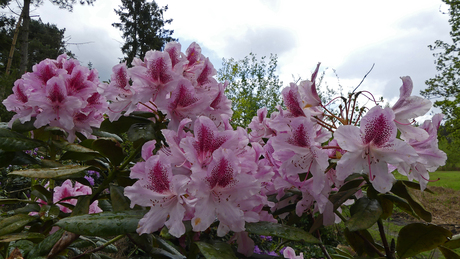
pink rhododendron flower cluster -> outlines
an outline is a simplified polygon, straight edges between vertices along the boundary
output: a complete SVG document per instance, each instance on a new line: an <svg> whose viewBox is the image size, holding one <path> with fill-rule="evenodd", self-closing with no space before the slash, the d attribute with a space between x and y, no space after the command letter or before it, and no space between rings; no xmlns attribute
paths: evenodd
<svg viewBox="0 0 460 259"><path fill-rule="evenodd" d="M201 49L198 44L192 43L187 49L185 53L181 53L181 44L177 42L170 42L165 47L164 52L158 51L148 51L143 60L136 57L132 63L133 67L129 68L124 63L114 66L110 84L105 86L104 94L110 102L108 115L111 121L118 119L122 114L129 115L132 111L141 110L160 111L166 114L169 121L168 128L176 130L182 119L187 118L194 120L197 116L202 115L209 117L218 125L223 123L222 115L229 117L232 116L231 103L224 94L227 83L218 83L213 76L217 73L209 59L201 54Z"/></svg>
<svg viewBox="0 0 460 259"><path fill-rule="evenodd" d="M127 69L123 64L115 69L113 78L121 78L118 85L110 85L105 91L115 91L115 100L120 100L120 104L112 103L114 110L123 107L127 113L138 109L133 105L140 103L165 112L170 120L168 129L162 131L167 143L157 154L153 154L155 142L146 143L143 152L144 162L137 163L132 169L131 178L139 179L134 185L125 189L125 194L131 199L132 205L150 206L150 210L139 223L138 233L152 233L166 225L172 235L179 237L186 231L183 221L190 220L194 231L205 231L215 220L219 221L217 232L220 237L231 231L236 232L235 238L244 254L249 255L254 251L254 243L241 241L248 238L244 231L245 222L270 221L276 222L264 207L274 211L295 202L297 216L310 211L323 214L323 225L337 223L333 205L328 198L332 192L337 191L349 175L355 173L367 175L374 188L383 193L390 191L394 178L392 171L396 169L401 173L420 182L423 189L429 180L429 172L444 164L447 156L438 149L436 135L442 115L438 115L418 127L411 125L414 119L425 114L431 106L430 102L419 97L411 96L412 82L409 77L402 77L403 82L399 101L392 107L381 108L378 104L366 113L355 114L359 119L353 118L354 107L337 115L329 111L317 94L315 82L319 64L310 80L303 81L298 84L292 83L281 92L286 109L279 107L278 111L269 115L266 108L261 108L249 126L250 133L241 128L235 130L228 124L230 103L223 95L224 87L213 79L214 70L208 60L201 56L198 45L192 44L185 54L181 53L179 43L169 43L163 53L156 51L148 54L144 61L136 60L132 69ZM116 119L119 115L114 112L111 118ZM287 252L291 258L298 258L294 254ZM217 101L225 105L212 106ZM268 196L277 198L274 203ZM369 98L370 93L361 92ZM399 130L401 137L397 138Z"/></svg>
<svg viewBox="0 0 460 259"><path fill-rule="evenodd" d="M47 125L61 128L68 133L68 139L71 143L75 138L75 133L80 132L88 137L92 132L91 127L98 127L102 121L108 105L105 98L98 91L99 80L97 71L94 69L90 70L80 65L78 61L74 59L68 59L64 53L55 60L51 59L47 59L33 66L33 72L24 74L21 79L16 80L13 89L13 94L2 102L8 110L16 112L9 124L10 128L15 119L19 119L21 123L30 121L32 117L36 118L33 125L37 128Z"/></svg>
<svg viewBox="0 0 460 259"><path fill-rule="evenodd" d="M71 209L57 202L63 203L70 204L75 206L77 202L77 198L68 199L66 198L72 197L76 197L84 195L88 195L92 194L91 187L82 184L78 182L73 183L69 178L68 180L64 181L61 186L56 186L54 189L53 198L53 202L57 204L61 211L65 213L71 213L72 211ZM89 210L90 214L102 212L98 205L98 201L96 200L90 205ZM44 201L39 199L38 201L43 204L47 203Z"/></svg>
<svg viewBox="0 0 460 259"><path fill-rule="evenodd" d="M338 221L334 213L335 208L329 198L332 193L337 192L351 174L360 174L378 192L385 193L390 191L395 180L393 170L419 182L423 190L429 180L429 173L445 163L446 154L439 150L436 136L443 116L439 114L417 126L413 123L417 117L423 116L431 107L431 101L411 95L413 87L410 77L403 77L399 100L391 107L380 107L368 91L353 92L347 97L333 99L332 102L344 101L338 111L331 111L329 104L323 104L318 94L315 83L319 68L319 63L310 80L290 84L281 91L285 107L279 106L278 111L268 114L267 108L260 108L247 129L230 127L231 103L223 93L228 83L218 83L214 77L216 71L208 58L202 55L199 45L193 42L183 54L178 41L166 44L164 51L148 51L143 60L135 58L130 69L124 63L113 66L110 84L101 84L97 79L97 72L80 66L77 62L62 55L55 60L48 59L33 67L33 71L15 82L14 93L3 102L8 109L17 112L10 124L16 119L25 122L35 117L34 127L57 126L69 132L69 141L74 141L76 131L87 135L102 122L104 112L113 121L137 111L151 111L163 119L160 113L165 114L168 127L162 131L165 142L149 141L142 148L142 161L135 164L131 169L130 177L137 180L133 185L125 188L125 194L131 201L131 206L140 205L151 209L139 222L138 233L152 233L166 226L172 236L181 237L186 231L184 221L190 221L193 231L204 231L218 220L217 234L222 237L231 231L236 233L233 238L239 245L238 251L250 257L256 247L245 230L245 223L264 221L278 222L270 213L294 203L298 217L305 213L321 213L324 226ZM88 187L66 181L62 186L55 188L56 201L64 197L88 194ZM357 96L367 97L375 103L375 107L357 107ZM287 258L303 258L302 253L297 257L291 247L285 249L283 255Z"/></svg>

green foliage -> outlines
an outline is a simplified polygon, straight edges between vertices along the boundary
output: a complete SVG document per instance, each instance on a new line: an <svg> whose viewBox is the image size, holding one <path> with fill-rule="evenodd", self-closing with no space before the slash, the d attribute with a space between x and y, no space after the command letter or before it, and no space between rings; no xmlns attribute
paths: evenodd
<svg viewBox="0 0 460 259"><path fill-rule="evenodd" d="M159 7L155 1L150 2L146 2L146 0L122 0L122 6L114 12L120 17L121 22L111 24L116 28L120 29L123 32L122 36L125 42L121 49L126 56L124 59L129 67L135 57L143 58L148 50L162 50L165 44L174 40L171 36L174 31L164 29L164 26L171 23L173 19L164 20L163 13L168 10L168 6L163 7Z"/></svg>
<svg viewBox="0 0 460 259"><path fill-rule="evenodd" d="M449 22L451 26L451 32L450 32L452 43L437 40L434 44L429 46L431 50L437 51L433 54L436 59L435 63L438 74L434 77L426 81L427 87L425 90L421 91L421 95L427 98L435 98L434 107L440 108L445 116L446 121L443 128L439 131L440 143L440 147L448 156L448 160L446 165L447 169L453 169L459 165L458 154L451 149L457 147L460 142L460 49L460 4L458 1L444 0L442 1L449 6L448 14L450 15Z"/></svg>
<svg viewBox="0 0 460 259"><path fill-rule="evenodd" d="M28 39L28 47L29 53L28 57L29 63L27 68L28 72L32 70L32 66L47 58L55 58L59 55L68 52L65 46L65 42L64 37L65 29L60 29L54 24L44 23L40 20L31 20L30 25ZM0 17L0 52L1 54L0 59L1 69L5 71L11 46L17 19L10 17L3 16ZM21 42L19 40L16 44L16 50L14 53L12 64L12 68L13 73L19 70ZM23 32L21 29L18 38L20 38Z"/></svg>
<svg viewBox="0 0 460 259"><path fill-rule="evenodd" d="M243 59L238 61L231 58L227 60L223 58L222 68L218 70L217 77L219 81L230 81L225 91L226 95L232 102L232 109L234 112L231 123L236 129L236 126L247 127L251 121L253 117L257 115L257 110L263 107L267 107L269 114L276 110L276 106L281 103L280 92L282 85L276 72L277 64L277 55L270 55L268 62L265 56L258 60L256 54L251 53Z"/></svg>

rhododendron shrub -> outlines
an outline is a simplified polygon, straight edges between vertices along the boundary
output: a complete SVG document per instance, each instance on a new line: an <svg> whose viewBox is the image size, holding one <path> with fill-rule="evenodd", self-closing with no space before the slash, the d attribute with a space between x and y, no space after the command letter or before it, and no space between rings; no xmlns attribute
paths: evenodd
<svg viewBox="0 0 460 259"><path fill-rule="evenodd" d="M110 243L126 236L146 253L154 257L159 254L169 258L195 258L199 252L207 258L221 258L225 253L249 257L259 248L254 236L271 236L283 243L289 241L294 245L269 253L287 258L303 258L307 251L295 251L305 242L319 245L327 259L330 255L321 238L324 227L344 221L347 243L359 256L395 258L404 258L443 245L452 248L458 246L447 241L453 235L441 227L433 225L408 225L401 230L395 249L385 237L382 221L390 216L395 206L428 222L433 216L413 198L408 188L427 190L430 180L429 174L445 163L446 156L437 146L437 132L443 116L438 114L416 126L415 119L426 114L432 105L429 101L413 95L411 77L402 77L399 100L391 107L384 107L367 91L350 92L347 96L334 98L330 103L322 103L315 82L320 68L318 64L310 80L292 83L281 91L284 106L270 114L262 106L247 129L231 127L231 103L225 95L226 82L216 82L216 71L197 43L193 43L183 52L180 42L171 42L161 51L148 51L143 59L135 58L130 67L123 63L113 66L110 82L100 83L95 70L90 70L63 55L43 61L15 82L12 95L2 102L17 115L7 124L11 129L0 128L0 157L13 157L12 162L23 164L35 163L37 168L15 171L10 174L33 178L32 197L24 211L32 214L17 214L11 217L23 217L25 223L14 230L38 231L43 234L40 249L31 250L30 256L53 256L71 249L85 236L117 236ZM417 237L406 236L415 229L437 237L429 246L419 245ZM381 233L381 246L366 231L376 222ZM22 150L38 148L44 159L32 161ZM52 235L56 244L45 246L45 235ZM51 226L60 226L62 231L51 234ZM395 173L405 175L408 180L396 180ZM53 187L55 179L65 180L61 186ZM341 213L343 208L351 205L349 215ZM337 250L339 256L351 258L346 252ZM361 100L372 104L360 107ZM89 175L99 176L97 183ZM98 252L89 250L80 256Z"/></svg>

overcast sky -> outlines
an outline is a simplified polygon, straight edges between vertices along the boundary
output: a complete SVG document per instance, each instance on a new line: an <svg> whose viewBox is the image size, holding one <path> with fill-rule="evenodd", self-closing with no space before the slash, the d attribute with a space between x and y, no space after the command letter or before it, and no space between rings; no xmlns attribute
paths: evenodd
<svg viewBox="0 0 460 259"><path fill-rule="evenodd" d="M252 52L260 56L268 56L272 53L278 55L278 73L285 86L295 78L309 78L317 63L322 62L322 69L326 69L327 83L330 87L336 87L340 84L347 90L355 87L375 62L375 67L361 86L362 90L367 89L393 103L398 97L401 84L399 77L409 75L414 80L414 94L426 87L424 81L436 75L433 54L427 46L439 39L449 41L448 14L441 14L448 9L440 0L398 0L376 1L367 0L355 1L331 0L327 1L287 0L235 0L229 1L195 0L157 0L158 4L163 6L167 4L169 8L165 15L166 20L172 18L173 22L166 28L174 30L173 37L179 39L184 53L190 43L196 41L202 48L202 53L210 58L216 69L221 68L222 58L231 58L240 59ZM60 28L65 28L69 43L90 43L79 45L68 45L69 49L75 54L82 64L92 63L99 72L101 81L110 78L111 68L118 63L122 55L120 48L122 44L121 32L110 25L119 20L114 11L122 2L114 0L96 0L93 6L86 6L75 5L73 13L60 9L45 0L44 4L31 13L44 22L54 23ZM338 73L339 81L335 75L333 69Z"/></svg>

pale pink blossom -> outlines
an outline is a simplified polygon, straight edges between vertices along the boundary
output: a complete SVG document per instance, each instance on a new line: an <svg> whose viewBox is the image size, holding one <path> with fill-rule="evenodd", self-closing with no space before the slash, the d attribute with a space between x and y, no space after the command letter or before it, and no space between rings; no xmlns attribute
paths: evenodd
<svg viewBox="0 0 460 259"><path fill-rule="evenodd" d="M164 226L168 227L170 234L176 237L182 236L185 232L185 227L183 222L186 212L191 205L192 201L188 199L186 189L191 178L183 175L173 175L171 169L171 164L167 156L161 153L150 157L146 161L138 163L132 167L130 177L134 179L140 179L133 185L125 188L125 194L131 201L131 208L135 205L150 207L150 211L139 221L139 226L137 230L138 234L147 233L152 233Z"/></svg>
<svg viewBox="0 0 460 259"><path fill-rule="evenodd" d="M394 120L395 116L393 111L388 107L384 109L376 105L363 117L360 124L360 128L350 125L342 125L336 131L334 136L340 146L343 150L347 151L337 163L337 176L338 180L343 180L353 173L359 173L363 172L368 174L374 188L379 192L384 193L390 190L395 179L388 169L388 164L396 165L403 164L409 165L415 162L418 156L415 150L407 143L396 138L397 130Z"/></svg>
<svg viewBox="0 0 460 259"><path fill-rule="evenodd" d="M76 181L74 185L69 178L60 186L54 187L53 201L55 202L62 212L71 214L72 210L59 203L65 203L73 205L77 205L77 198L69 199L65 198L92 194L92 189L88 186L83 185ZM90 205L89 210L89 214L103 212L98 206L98 201L96 200Z"/></svg>
<svg viewBox="0 0 460 259"><path fill-rule="evenodd" d="M295 253L294 249L288 246L284 249L283 254L284 258L293 259L304 259L303 253L301 253L297 256Z"/></svg>

